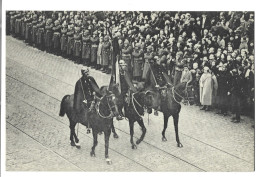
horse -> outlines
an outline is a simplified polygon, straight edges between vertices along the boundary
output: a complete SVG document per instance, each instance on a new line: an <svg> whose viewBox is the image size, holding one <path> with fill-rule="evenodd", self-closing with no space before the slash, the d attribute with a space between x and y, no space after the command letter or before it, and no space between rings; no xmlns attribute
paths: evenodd
<svg viewBox="0 0 260 177"><path fill-rule="evenodd" d="M99 133L104 132L105 140L105 157L108 164L112 163L111 159L109 159L108 151L110 134L111 134L111 129L114 129L113 122L113 117L118 115L118 108L117 108L115 95L109 91L107 85L100 88L102 95L101 99L96 98L95 108L93 110L89 110L83 103L83 95L81 95L82 99L81 104L82 102L82 107L81 111L77 113L73 106L74 98L74 94L70 95L65 95L61 101L60 110L59 116L63 117L66 113L70 123L69 128L70 126L70 136L71 146L75 146L80 149L79 140L76 135L75 130L76 123L80 123L88 128L92 128L93 140L93 145L90 154L93 157L95 157L95 148L98 144L97 137Z"/></svg>
<svg viewBox="0 0 260 177"><path fill-rule="evenodd" d="M130 135L130 141L132 149L137 149L137 145L141 143L143 140L145 136L146 132L146 128L143 121L143 116L145 112L145 110L147 106L152 107L156 107L152 104L157 102L153 101L152 102L152 97L156 98L156 93L155 93L151 91L142 91L142 89L138 89L138 91L134 93L129 89L126 97L123 95L119 93L117 89L116 89L112 92L116 95L118 107L124 107L125 116L128 120L129 121ZM136 142L136 144L135 144L133 140L134 130L134 123L137 122L141 128L142 132L141 136L140 137ZM141 84L138 86L142 87ZM138 83L134 83L136 84L138 85Z"/></svg>
<svg viewBox="0 0 260 177"><path fill-rule="evenodd" d="M186 84L181 83L174 87L171 85L169 85L155 89L151 89L151 91L155 92L157 96L152 96L153 105L156 105L156 107L151 107L157 110L162 112L164 117L164 126L162 132L162 141L165 142L167 141L165 134L168 124L168 120L170 116L172 116L174 120L174 124L175 132L176 137L177 147L183 147L182 143L180 142L178 129L179 115L179 114L181 110L181 104L180 104L185 95Z"/></svg>

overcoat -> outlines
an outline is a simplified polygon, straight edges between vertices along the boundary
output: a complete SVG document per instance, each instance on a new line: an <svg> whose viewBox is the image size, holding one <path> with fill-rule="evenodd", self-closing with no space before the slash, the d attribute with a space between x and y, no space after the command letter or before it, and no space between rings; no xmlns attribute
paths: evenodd
<svg viewBox="0 0 260 177"><path fill-rule="evenodd" d="M212 98L213 88L213 84L212 75L209 73L203 73L200 79L200 101L202 105L206 105L208 106L212 105Z"/></svg>

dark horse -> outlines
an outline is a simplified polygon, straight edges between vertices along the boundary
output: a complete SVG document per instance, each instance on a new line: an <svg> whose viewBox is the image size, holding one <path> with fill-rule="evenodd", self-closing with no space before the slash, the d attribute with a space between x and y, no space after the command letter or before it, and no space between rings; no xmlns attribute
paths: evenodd
<svg viewBox="0 0 260 177"><path fill-rule="evenodd" d="M164 127L162 133L162 141L167 141L165 134L168 124L168 120L170 116L172 116L174 120L174 124L175 132L176 137L177 147L183 147L179 139L178 126L179 118L179 114L181 109L181 105L180 103L184 97L185 94L186 84L178 84L175 88L169 85L166 87L159 88L155 90L153 88L153 91L157 93L157 97L152 97L154 104L154 105L158 105L158 106L157 110L161 111L163 113L164 117Z"/></svg>
<svg viewBox="0 0 260 177"><path fill-rule="evenodd" d="M83 102L83 95L81 95L82 101L81 99L82 106L81 104L82 110L78 113L74 110L73 105L74 99L74 95L68 95L64 96L61 103L59 116L64 116L66 113L70 123L70 130L71 130L70 134L71 146L79 146L78 144L79 140L76 135L75 130L76 123L80 123L88 128L92 127L93 141L93 146L90 154L94 157L95 155L95 148L98 143L97 139L98 133L104 132L105 140L105 157L108 164L111 164L112 161L109 159L108 152L110 134L113 127L113 117L118 115L118 110L117 108L115 95L111 92L107 90L109 88L106 86L104 86L100 89L103 96L99 99L96 100L95 108L91 111L87 108ZM73 141L75 137L75 142Z"/></svg>
<svg viewBox="0 0 260 177"><path fill-rule="evenodd" d="M139 91L134 93L129 90L127 95L125 98L121 93L120 95L115 88L114 92L119 101L117 101L119 108L120 106L124 107L125 116L128 120L129 121L130 133L130 141L132 149L136 149L137 147L134 142L133 140L134 130L134 123L137 122L141 128L142 132L141 136L140 137L136 142L136 144L140 144L143 140L145 136L146 132L146 128L143 121L143 117L146 107L156 107L156 101L153 101L153 99L156 99L156 93L155 93L151 91Z"/></svg>

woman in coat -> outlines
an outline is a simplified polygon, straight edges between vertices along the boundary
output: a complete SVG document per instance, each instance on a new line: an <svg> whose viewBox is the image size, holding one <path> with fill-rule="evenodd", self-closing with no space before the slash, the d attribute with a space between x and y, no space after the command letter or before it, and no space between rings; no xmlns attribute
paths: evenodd
<svg viewBox="0 0 260 177"><path fill-rule="evenodd" d="M212 99L213 87L213 83L212 76L209 71L209 69L206 65L206 67L204 67L204 72L201 77L200 80L200 101L203 106L201 109L202 110L208 111L210 106L212 105Z"/></svg>

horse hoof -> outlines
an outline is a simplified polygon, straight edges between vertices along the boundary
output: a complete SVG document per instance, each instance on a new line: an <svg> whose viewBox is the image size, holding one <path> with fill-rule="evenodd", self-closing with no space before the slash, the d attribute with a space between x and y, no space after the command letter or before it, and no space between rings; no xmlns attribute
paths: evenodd
<svg viewBox="0 0 260 177"><path fill-rule="evenodd" d="M73 142L69 143L72 145L70 146L75 146L77 145Z"/></svg>
<svg viewBox="0 0 260 177"><path fill-rule="evenodd" d="M90 153L91 157L95 157L96 155L94 154L96 153L91 151Z"/></svg>
<svg viewBox="0 0 260 177"><path fill-rule="evenodd" d="M178 142L177 147L182 148L183 146L180 142L179 144Z"/></svg>
<svg viewBox="0 0 260 177"><path fill-rule="evenodd" d="M165 142L167 141L166 137L162 137L162 141Z"/></svg>
<svg viewBox="0 0 260 177"><path fill-rule="evenodd" d="M113 164L112 163L111 159L107 158L106 159L106 163L109 165Z"/></svg>
<svg viewBox="0 0 260 177"><path fill-rule="evenodd" d="M140 144L142 140L138 139L136 142L136 144Z"/></svg>
<svg viewBox="0 0 260 177"><path fill-rule="evenodd" d="M80 148L80 143L79 142L77 143L76 141L75 146L78 148Z"/></svg>
<svg viewBox="0 0 260 177"><path fill-rule="evenodd" d="M114 134L113 137L117 139L118 138L120 137L116 134Z"/></svg>
<svg viewBox="0 0 260 177"><path fill-rule="evenodd" d="M132 145L132 149L137 149L137 146L136 145Z"/></svg>

